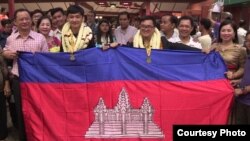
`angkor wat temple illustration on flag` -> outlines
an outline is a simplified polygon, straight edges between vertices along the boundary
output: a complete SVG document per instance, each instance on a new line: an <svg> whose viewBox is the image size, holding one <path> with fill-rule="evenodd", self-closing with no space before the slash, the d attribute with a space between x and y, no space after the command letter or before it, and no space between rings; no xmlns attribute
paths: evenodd
<svg viewBox="0 0 250 141"><path fill-rule="evenodd" d="M124 88L122 88L121 92L120 92L117 105L112 109L107 109L103 99L100 98L98 103L94 110L95 117L94 121L86 133L84 138L164 138L164 135L160 128L154 123L152 119L154 110L148 99L149 98L144 98L143 104L141 105L140 109L133 109L130 103L129 99L128 94Z"/></svg>

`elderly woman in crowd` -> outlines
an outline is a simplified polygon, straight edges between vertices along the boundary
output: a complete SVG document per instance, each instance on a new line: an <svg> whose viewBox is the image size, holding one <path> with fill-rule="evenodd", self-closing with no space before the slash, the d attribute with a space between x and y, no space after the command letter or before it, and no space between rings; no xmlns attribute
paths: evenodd
<svg viewBox="0 0 250 141"><path fill-rule="evenodd" d="M38 20L37 25L38 32L44 35L48 44L49 51L52 52L59 52L60 50L61 43L59 39L57 37L51 36L49 34L51 30L52 24L51 20L48 16L44 16L42 17Z"/></svg>

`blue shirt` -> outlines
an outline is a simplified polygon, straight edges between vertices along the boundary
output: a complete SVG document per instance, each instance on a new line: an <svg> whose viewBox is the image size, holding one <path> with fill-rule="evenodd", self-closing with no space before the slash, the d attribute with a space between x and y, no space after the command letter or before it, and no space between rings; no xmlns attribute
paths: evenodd
<svg viewBox="0 0 250 141"><path fill-rule="evenodd" d="M245 71L241 84L241 86L249 86L250 84L250 57L249 55L246 61L245 68L244 72ZM247 95L243 95L236 98L236 100L242 103L250 106L250 93L245 94Z"/></svg>

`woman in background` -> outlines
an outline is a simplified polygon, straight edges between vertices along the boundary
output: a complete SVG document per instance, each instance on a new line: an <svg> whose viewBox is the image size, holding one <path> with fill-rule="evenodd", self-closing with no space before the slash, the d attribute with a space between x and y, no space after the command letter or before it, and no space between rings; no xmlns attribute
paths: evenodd
<svg viewBox="0 0 250 141"><path fill-rule="evenodd" d="M237 27L233 21L229 20L226 20L222 22L219 29L219 35L218 42L213 44L212 47L213 50L215 48L216 51L218 51L224 60L228 70L226 73L227 78L230 80L234 88L235 87L237 86L237 83L234 83L241 79L244 73L244 67L246 59L246 49L238 44L237 31Z"/></svg>
<svg viewBox="0 0 250 141"><path fill-rule="evenodd" d="M115 39L112 33L112 29L111 25L108 21L104 19L105 20L101 20L98 25L97 29L97 33L95 38L96 42L96 47L104 49L104 50L109 48L110 47L115 47L119 44L115 42Z"/></svg>
<svg viewBox="0 0 250 141"><path fill-rule="evenodd" d="M239 82L242 78L244 73L244 67L246 59L246 49L238 44L237 31L237 27L235 23L230 20L226 20L221 23L221 24L219 28L219 33L218 42L213 44L212 45L212 49L214 49L220 53L220 54L224 60L228 70L225 74L228 79L229 79L231 83L234 88L237 88ZM229 124L235 123L235 118L234 107L233 110L231 114Z"/></svg>
<svg viewBox="0 0 250 141"><path fill-rule="evenodd" d="M57 37L51 36L49 34L51 30L52 23L50 18L48 16L44 16L42 17L38 20L37 25L38 32L44 35L48 44L49 51L52 52L60 52L60 49L61 43L59 39Z"/></svg>

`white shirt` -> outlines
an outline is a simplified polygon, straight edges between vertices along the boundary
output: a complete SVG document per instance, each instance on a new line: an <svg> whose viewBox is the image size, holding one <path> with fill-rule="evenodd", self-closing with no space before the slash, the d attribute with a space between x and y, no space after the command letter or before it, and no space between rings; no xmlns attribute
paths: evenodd
<svg viewBox="0 0 250 141"><path fill-rule="evenodd" d="M247 32L244 28L240 27L237 29L238 41L239 39L239 44L242 45L244 44L245 38Z"/></svg>
<svg viewBox="0 0 250 141"><path fill-rule="evenodd" d="M187 45L191 47L198 48L198 49L202 49L202 47L200 43L199 42L195 42L191 36L190 37L189 42L185 43ZM171 42L176 43L183 43L179 37L178 35L178 37L171 41Z"/></svg>
<svg viewBox="0 0 250 141"><path fill-rule="evenodd" d="M57 29L53 31L52 36L57 37L57 39L59 39L61 41L62 32L57 28ZM51 31L50 34L48 35L51 35Z"/></svg>
<svg viewBox="0 0 250 141"><path fill-rule="evenodd" d="M161 30L161 36L163 36L167 38L166 39L170 42L174 42L173 43L179 38L179 34L178 30L174 30L173 35L169 38L166 37L166 36Z"/></svg>

